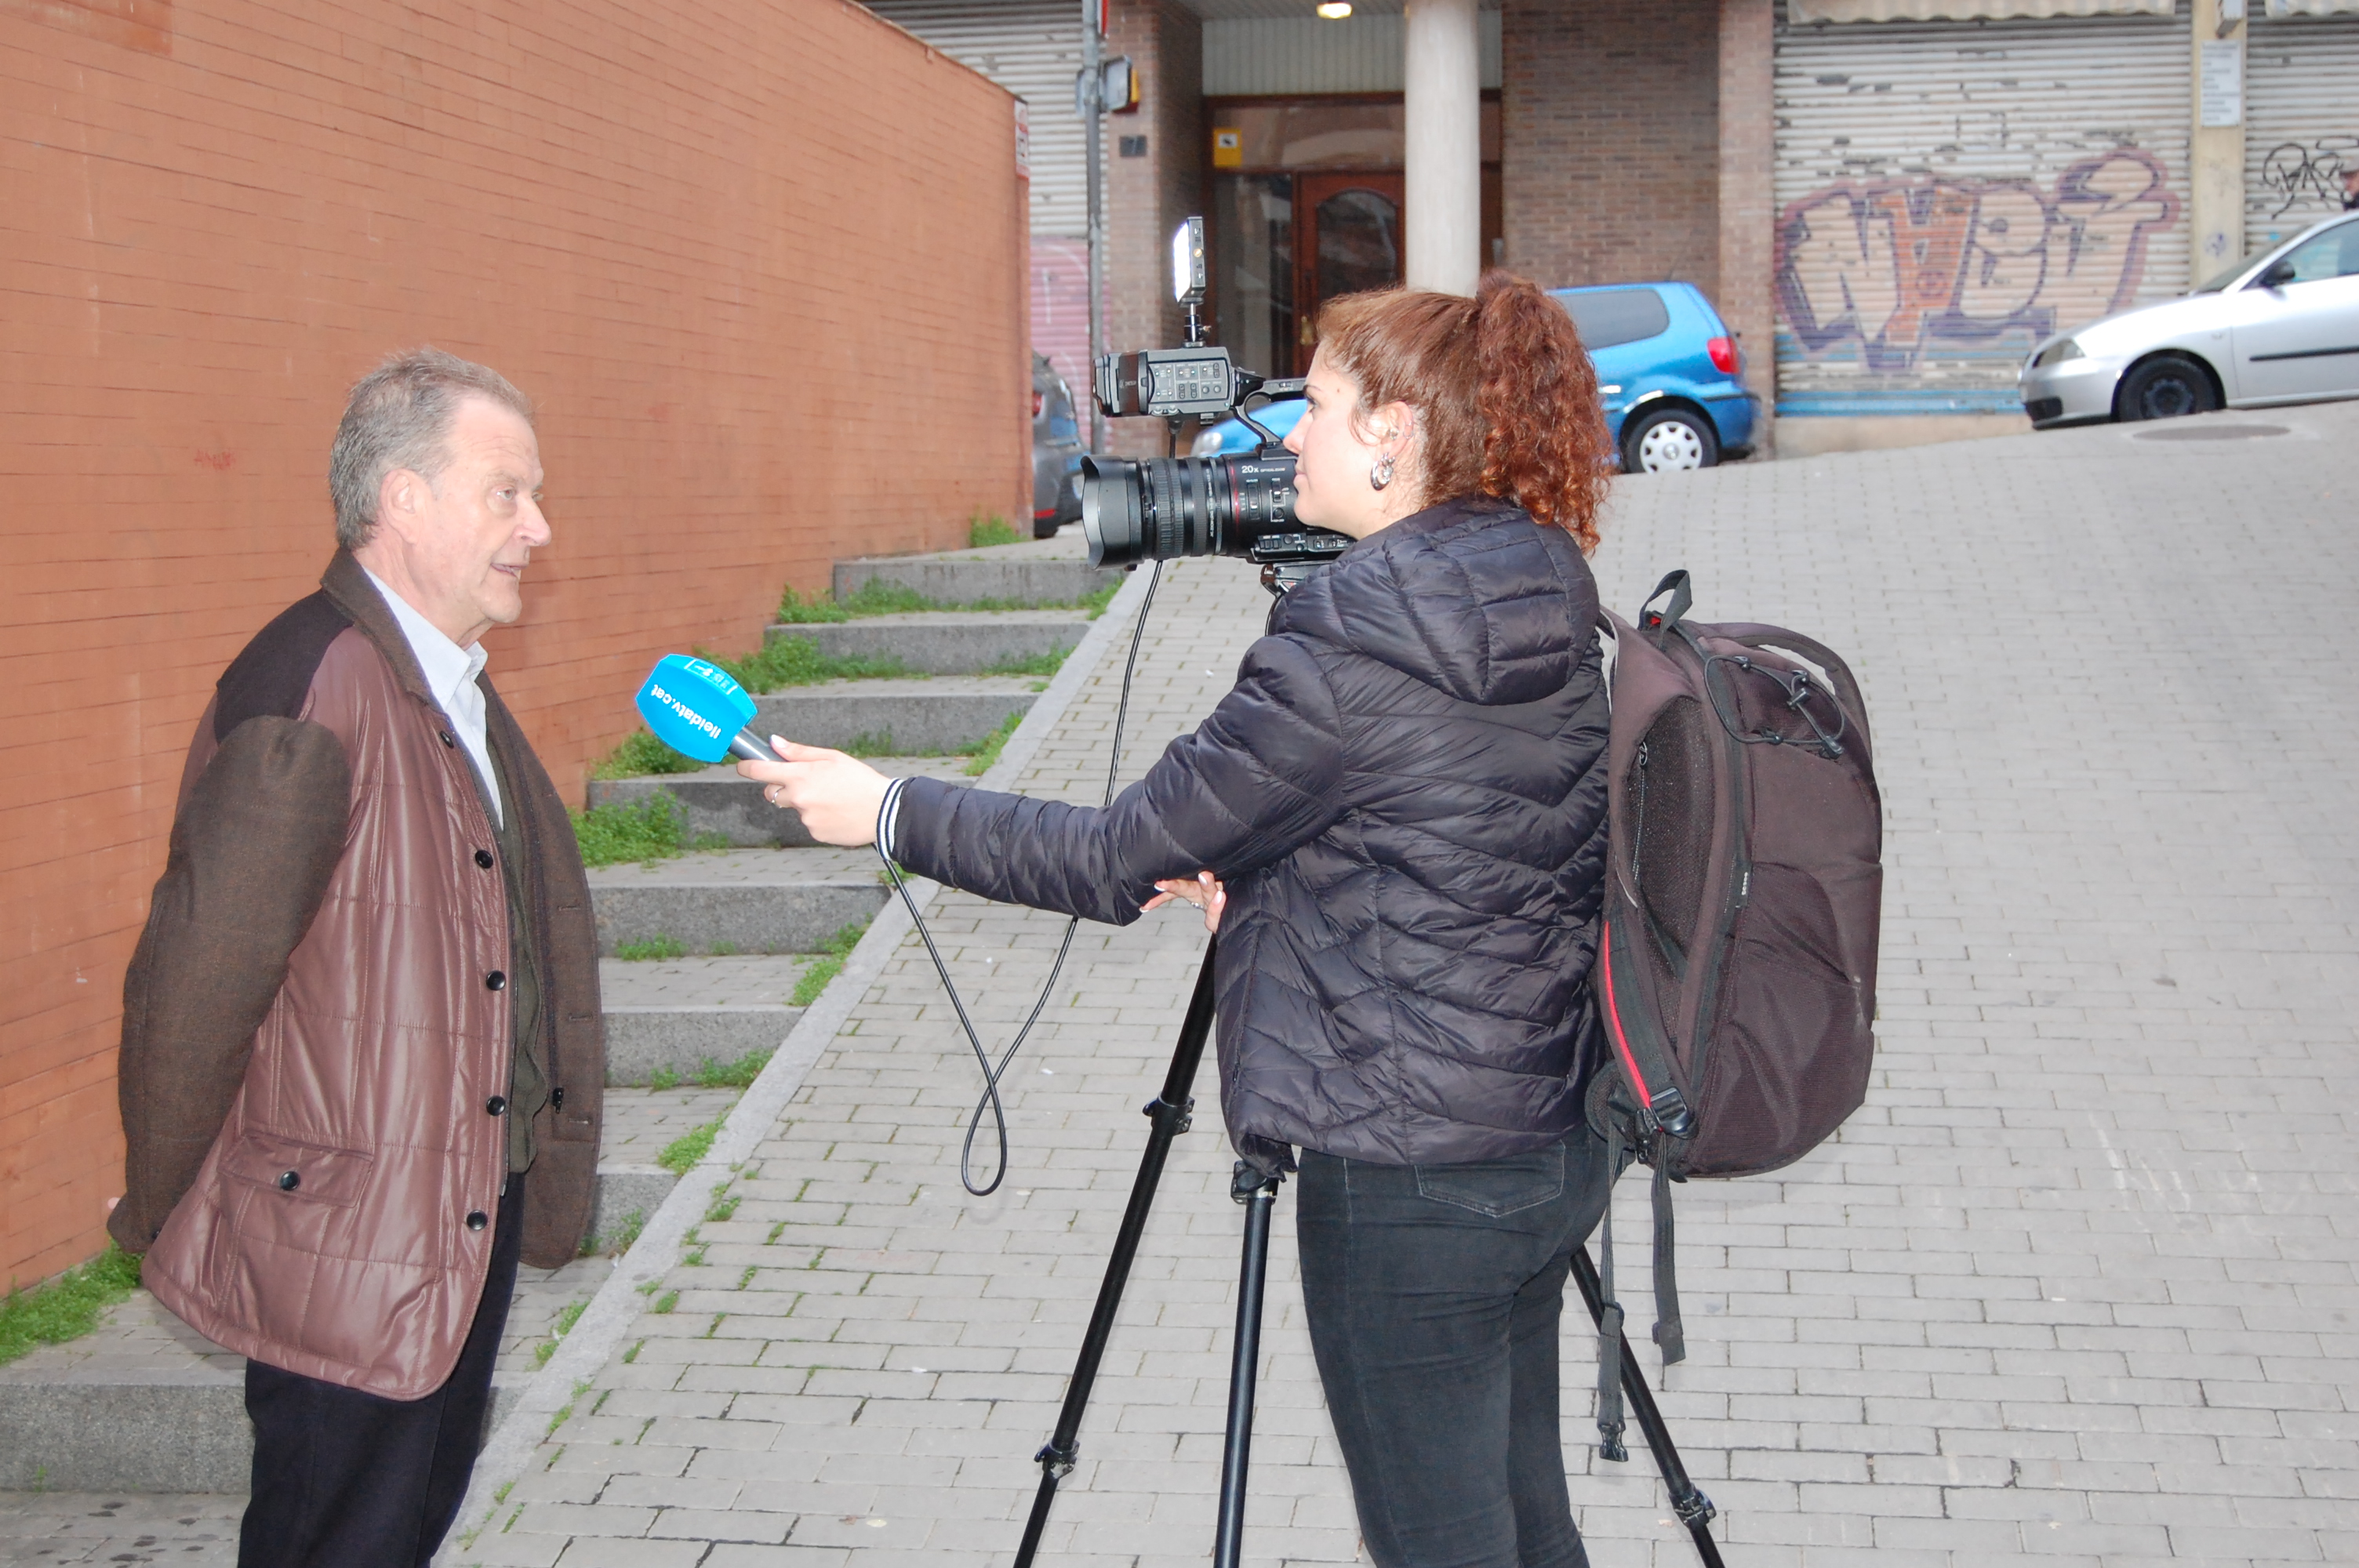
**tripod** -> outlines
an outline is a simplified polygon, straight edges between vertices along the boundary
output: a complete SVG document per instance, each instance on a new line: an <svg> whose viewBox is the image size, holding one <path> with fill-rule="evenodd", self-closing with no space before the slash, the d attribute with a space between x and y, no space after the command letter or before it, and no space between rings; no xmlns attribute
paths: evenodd
<svg viewBox="0 0 2359 1568"><path fill-rule="evenodd" d="M1209 940L1161 1093L1142 1108L1152 1127L1053 1434L1035 1456L1043 1473L1015 1561L1015 1568L1032 1568L1060 1484L1074 1468L1078 1454L1078 1433L1172 1141L1191 1125L1192 1087L1212 1022L1215 942ZM1233 1174L1231 1196L1247 1207L1213 1557L1214 1568L1238 1568L1241 1547L1271 1217L1280 1180L1239 1161ZM1620 1374L1629 1402L1671 1493L1674 1509L1693 1537L1707 1568L1723 1568L1707 1528L1714 1507L1689 1478L1628 1345L1624 1344ZM1597 1274L1584 1247L1574 1249L1571 1271L1593 1318L1601 1320L1603 1308Z"/></svg>

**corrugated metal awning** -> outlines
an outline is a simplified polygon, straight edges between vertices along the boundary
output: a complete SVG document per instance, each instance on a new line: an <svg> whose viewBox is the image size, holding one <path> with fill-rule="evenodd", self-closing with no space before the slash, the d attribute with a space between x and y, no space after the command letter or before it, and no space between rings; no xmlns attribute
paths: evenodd
<svg viewBox="0 0 2359 1568"><path fill-rule="evenodd" d="M2322 16L2339 15L2359 15L2359 0L2267 0L2266 14L2272 17L2284 17L2299 16Z"/></svg>
<svg viewBox="0 0 2359 1568"><path fill-rule="evenodd" d="M2076 17L2118 15L2174 15L2177 0L1787 0L1788 19L1793 24ZM2359 0L2268 0L2271 5L2322 5L2359 8Z"/></svg>

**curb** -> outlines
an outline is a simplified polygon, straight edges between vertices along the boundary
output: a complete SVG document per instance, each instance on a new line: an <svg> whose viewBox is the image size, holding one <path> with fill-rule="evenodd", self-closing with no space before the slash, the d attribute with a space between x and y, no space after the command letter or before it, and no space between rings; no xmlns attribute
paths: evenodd
<svg viewBox="0 0 2359 1568"><path fill-rule="evenodd" d="M751 1087L730 1110L705 1159L679 1180L545 1366L523 1388L478 1457L468 1492L435 1564L450 1568L462 1561L476 1532L491 1525L510 1485L523 1476L559 1413L569 1410L575 1384L594 1379L627 1336L645 1303L639 1286L661 1280L680 1259L687 1232L699 1223L715 1195L754 1154L816 1063L913 929L908 909L896 898L879 913L839 974L805 1012ZM1005 789L1028 763L1109 653L1119 646L1131 629L1152 573L1133 573L1031 708L976 787ZM940 884L911 879L910 898L922 910L930 903Z"/></svg>

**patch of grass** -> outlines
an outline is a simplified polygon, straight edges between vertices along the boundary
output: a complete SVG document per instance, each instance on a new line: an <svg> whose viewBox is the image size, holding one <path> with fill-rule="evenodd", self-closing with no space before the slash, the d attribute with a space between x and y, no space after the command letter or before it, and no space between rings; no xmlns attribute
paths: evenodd
<svg viewBox="0 0 2359 1568"><path fill-rule="evenodd" d="M846 925L821 944L820 957L803 970L788 1000L788 1006L807 1007L814 1003L825 988L842 969L844 962L867 928L869 921L864 920Z"/></svg>
<svg viewBox="0 0 2359 1568"><path fill-rule="evenodd" d="M758 1272L757 1265L747 1265L742 1272L736 1288L741 1291L746 1290Z"/></svg>
<svg viewBox="0 0 2359 1568"><path fill-rule="evenodd" d="M725 940L713 942L709 948L710 955L717 957L737 956L739 950L735 943Z"/></svg>
<svg viewBox="0 0 2359 1568"><path fill-rule="evenodd" d="M950 608L945 605L928 599L913 589L880 577L870 577L850 596L837 600L849 617L864 617Z"/></svg>
<svg viewBox="0 0 2359 1568"><path fill-rule="evenodd" d="M618 1255L628 1250L636 1242L644 1228L646 1218L645 1211L634 1210L625 1215L609 1229L584 1242L582 1255L588 1256L597 1253Z"/></svg>
<svg viewBox="0 0 2359 1568"><path fill-rule="evenodd" d="M589 777L603 780L698 772L707 765L667 746L644 729L626 738L605 758L592 766Z"/></svg>
<svg viewBox="0 0 2359 1568"><path fill-rule="evenodd" d="M720 1117L695 1129L669 1144L658 1154L656 1163L678 1175L685 1175L708 1153L723 1121Z"/></svg>
<svg viewBox="0 0 2359 1568"><path fill-rule="evenodd" d="M635 1363L640 1352L648 1341L642 1339L634 1344L624 1355L622 1359L625 1364Z"/></svg>
<svg viewBox="0 0 2359 1568"><path fill-rule="evenodd" d="M841 657L825 654L812 637L790 634L766 639L757 650L740 657L727 658L699 648L698 654L731 675L750 693L761 693L837 679L894 677L909 673L898 658Z"/></svg>
<svg viewBox="0 0 2359 1568"><path fill-rule="evenodd" d="M751 1086L769 1059L773 1052L756 1048L733 1062L723 1063L712 1058L702 1059L695 1069L694 1079L699 1087L708 1088L734 1087L744 1088Z"/></svg>
<svg viewBox="0 0 2359 1568"><path fill-rule="evenodd" d="M864 758L903 755L908 749L897 747L891 731L887 730L873 732L864 731L850 738L840 750L853 757Z"/></svg>
<svg viewBox="0 0 2359 1568"><path fill-rule="evenodd" d="M1071 648L1058 648L1026 656L1004 660L984 669L979 673L989 676L1054 676L1071 652Z"/></svg>
<svg viewBox="0 0 2359 1568"><path fill-rule="evenodd" d="M978 513L971 516L968 527L968 548L983 548L1016 543L1023 537L1006 519L998 515Z"/></svg>
<svg viewBox="0 0 2359 1568"><path fill-rule="evenodd" d="M677 1289L664 1292L656 1302L650 1310L656 1314L668 1314L674 1311L680 1293Z"/></svg>
<svg viewBox="0 0 2359 1568"><path fill-rule="evenodd" d="M587 1380L575 1382L567 1403L555 1412L549 1424L544 1440L550 1436L573 1414L576 1403L583 1393L592 1385ZM508 1524L513 1526L515 1519L512 1516Z"/></svg>
<svg viewBox="0 0 2359 1568"><path fill-rule="evenodd" d="M707 1250L707 1244L699 1244L685 1254L682 1260L686 1267L702 1267L705 1261Z"/></svg>
<svg viewBox="0 0 2359 1568"><path fill-rule="evenodd" d="M991 735L985 738L975 749L973 756L963 770L968 776L980 777L997 762L1006 742L1025 716L1020 712L1011 712Z"/></svg>
<svg viewBox="0 0 2359 1568"><path fill-rule="evenodd" d="M123 1301L139 1282L139 1260L110 1244L101 1256L43 1284L0 1297L0 1365L6 1365L40 1345L65 1343L92 1331L103 1310Z"/></svg>
<svg viewBox="0 0 2359 1568"><path fill-rule="evenodd" d="M589 1304L588 1299L584 1298L571 1303L562 1309L554 1321L548 1338L535 1349L537 1366L545 1367L555 1352L560 1343L578 1322Z"/></svg>
<svg viewBox="0 0 2359 1568"><path fill-rule="evenodd" d="M1076 601L1079 607L1088 611L1088 619L1093 621L1101 616L1123 586L1122 582L1118 579Z"/></svg>
<svg viewBox="0 0 2359 1568"><path fill-rule="evenodd" d="M674 858L683 852L683 813L671 794L658 791L638 803L611 802L582 812L569 812L585 866L592 867Z"/></svg>
<svg viewBox="0 0 2359 1568"><path fill-rule="evenodd" d="M788 1222L782 1219L775 1223L765 1240L765 1245L772 1245L777 1243Z"/></svg>
<svg viewBox="0 0 2359 1568"><path fill-rule="evenodd" d="M668 935L658 934L641 941L618 944L614 956L619 959L628 961L648 961L674 959L686 956L688 949L684 944Z"/></svg>
<svg viewBox="0 0 2359 1568"><path fill-rule="evenodd" d="M802 600L790 584L784 590L777 614L777 622L787 624L836 623L852 619L852 611L830 599L816 597L809 600Z"/></svg>
<svg viewBox="0 0 2359 1568"><path fill-rule="evenodd" d="M1121 588L1120 579L1080 599L1065 600L1027 600L990 599L959 601L931 600L910 588L872 576L853 595L836 602L843 616L816 616L812 619L847 619L930 611L964 611L983 612L1056 609L1082 609L1094 620Z"/></svg>
<svg viewBox="0 0 2359 1568"><path fill-rule="evenodd" d="M715 1199L708 1207L705 1217L707 1222L721 1222L728 1220L734 1215L743 1199L743 1194L727 1194Z"/></svg>

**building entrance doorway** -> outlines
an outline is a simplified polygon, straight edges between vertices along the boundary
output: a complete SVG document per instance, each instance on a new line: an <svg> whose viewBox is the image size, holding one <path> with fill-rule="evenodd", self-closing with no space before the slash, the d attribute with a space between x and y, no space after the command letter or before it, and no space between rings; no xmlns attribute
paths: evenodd
<svg viewBox="0 0 2359 1568"><path fill-rule="evenodd" d="M1402 280L1404 178L1400 173L1321 173L1296 176L1294 200L1299 243L1295 247L1297 317L1292 374L1306 374L1316 342L1315 324L1320 308L1330 297L1396 286Z"/></svg>
<svg viewBox="0 0 2359 1568"><path fill-rule="evenodd" d="M1401 282L1408 212L1404 194L1405 113L1399 94L1335 94L1288 98L1206 99L1205 116L1211 135L1207 212L1212 256L1212 313L1214 336L1243 368L1273 377L1305 373L1315 347L1316 311L1328 298ZM1482 120L1484 256L1490 259L1499 232L1497 103L1495 93L1484 93Z"/></svg>

